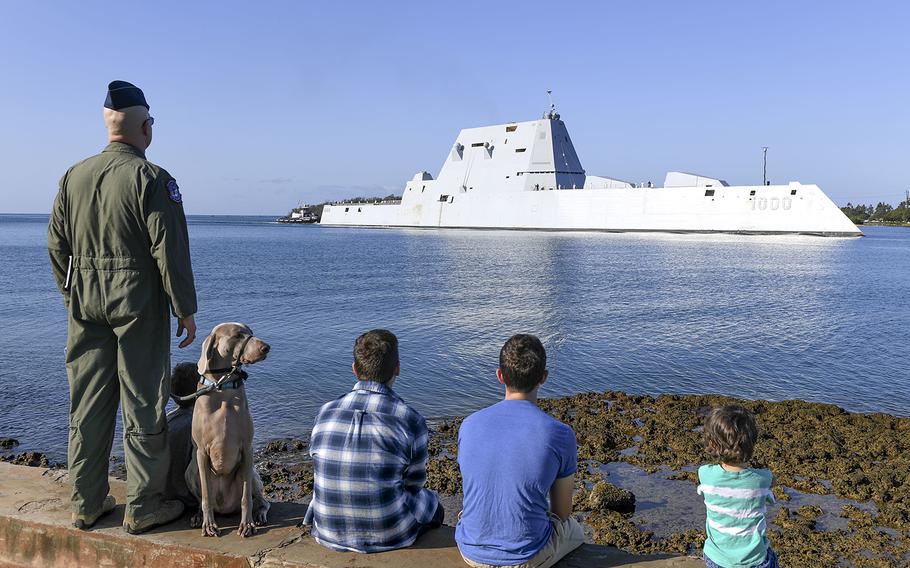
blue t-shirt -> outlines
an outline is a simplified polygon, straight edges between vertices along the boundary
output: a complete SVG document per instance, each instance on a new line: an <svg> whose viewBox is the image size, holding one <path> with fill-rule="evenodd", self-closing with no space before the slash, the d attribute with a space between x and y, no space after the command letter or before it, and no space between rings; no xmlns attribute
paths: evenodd
<svg viewBox="0 0 910 568"><path fill-rule="evenodd" d="M548 542L553 528L549 516L549 492L555 480L574 474L577 469L577 448L574 430L541 411L533 402L518 400L505 400L465 418L459 432L458 460L463 480L464 499L462 516L456 527L456 540L462 555L476 562L495 565L514 565L523 563L535 556Z"/></svg>

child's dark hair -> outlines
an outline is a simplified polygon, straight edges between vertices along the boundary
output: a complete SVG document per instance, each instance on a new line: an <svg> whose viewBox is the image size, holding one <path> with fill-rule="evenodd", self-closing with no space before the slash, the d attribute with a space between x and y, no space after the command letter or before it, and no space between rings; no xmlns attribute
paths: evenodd
<svg viewBox="0 0 910 568"><path fill-rule="evenodd" d="M189 395L196 392L199 380L199 375L196 363L185 362L176 365L173 371L170 382L170 389L172 397L180 397ZM195 400L180 402L174 399L175 403L182 408L193 407Z"/></svg>
<svg viewBox="0 0 910 568"><path fill-rule="evenodd" d="M724 463L731 464L742 464L747 462L751 459L758 434L757 426L753 415L745 408L735 405L729 405L718 408L714 408L707 417L704 428L704 438L707 452Z"/></svg>

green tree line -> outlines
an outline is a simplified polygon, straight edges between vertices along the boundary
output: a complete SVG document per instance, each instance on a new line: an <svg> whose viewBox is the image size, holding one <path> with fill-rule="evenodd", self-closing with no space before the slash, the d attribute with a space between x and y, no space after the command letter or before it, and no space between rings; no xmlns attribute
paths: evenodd
<svg viewBox="0 0 910 568"><path fill-rule="evenodd" d="M879 202L875 206L859 204L855 205L849 202L841 209L853 223L858 225L867 222L874 222L900 224L910 224L910 199L900 203L895 207L887 203Z"/></svg>
<svg viewBox="0 0 910 568"><path fill-rule="evenodd" d="M353 203L379 203L385 201L401 200L401 195L391 194L384 197L357 197L334 201L327 201L314 205L295 207L291 212L297 211L314 213L317 217L317 221L321 221L323 210L326 205Z"/></svg>

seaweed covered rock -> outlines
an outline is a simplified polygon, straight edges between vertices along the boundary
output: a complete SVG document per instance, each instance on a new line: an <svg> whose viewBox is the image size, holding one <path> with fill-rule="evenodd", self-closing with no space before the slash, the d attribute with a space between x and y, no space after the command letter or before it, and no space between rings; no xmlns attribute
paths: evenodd
<svg viewBox="0 0 910 568"><path fill-rule="evenodd" d="M4 461L16 465L35 467L49 468L53 466L46 454L38 452L25 452L11 456L0 456L0 461Z"/></svg>
<svg viewBox="0 0 910 568"><path fill-rule="evenodd" d="M620 513L629 514L634 513L635 509L635 497L632 492L622 489L606 481L600 481L594 485L587 497L587 509L593 511L615 511Z"/></svg>
<svg viewBox="0 0 910 568"><path fill-rule="evenodd" d="M263 483L265 496L271 501L284 502L303 502L311 496L313 489L313 466L312 461L307 451L307 442L294 438L270 440L259 453L256 467Z"/></svg>
<svg viewBox="0 0 910 568"><path fill-rule="evenodd" d="M616 547L637 554L651 554L661 552L667 552L681 554L690 554L701 547L705 539L705 532L700 529L693 529L683 532L672 534L665 538L657 538L654 532L643 530L634 523L628 515L624 515L614 511L593 512L585 521L593 529L593 539L595 543Z"/></svg>
<svg viewBox="0 0 910 568"><path fill-rule="evenodd" d="M276 439L267 443L263 449L262 454L268 454L290 452L301 451L307 448L307 443L298 439Z"/></svg>
<svg viewBox="0 0 910 568"><path fill-rule="evenodd" d="M270 460L266 460L256 465L262 481L264 493L268 500L276 502L298 502L306 500L312 495L313 487L313 468L311 462L281 463Z"/></svg>
<svg viewBox="0 0 910 568"><path fill-rule="evenodd" d="M457 460L457 436L463 419L458 418L445 420L431 426L430 435L428 442L427 487L440 493L448 495L456 495L462 492L462 480Z"/></svg>
<svg viewBox="0 0 910 568"><path fill-rule="evenodd" d="M448 457L442 458L432 458L427 461L427 487L440 493L448 495L455 495L462 492L462 480L459 467L456 460Z"/></svg>

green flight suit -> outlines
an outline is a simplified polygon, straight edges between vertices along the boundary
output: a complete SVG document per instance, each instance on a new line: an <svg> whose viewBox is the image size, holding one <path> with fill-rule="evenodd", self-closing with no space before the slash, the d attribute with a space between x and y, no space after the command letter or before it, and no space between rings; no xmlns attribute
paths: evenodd
<svg viewBox="0 0 910 568"><path fill-rule="evenodd" d="M143 152L130 145L114 141L103 152L71 167L61 180L48 229L48 247L53 272L69 312L66 364L70 393L68 466L73 487L72 506L77 515L96 514L109 490L108 469L118 403L122 406L125 460L128 478L126 518L130 519L157 511L164 495L169 463L165 409L169 391L170 357L170 309L178 319L195 314L197 307L185 217L177 184L164 169L146 160Z"/></svg>

